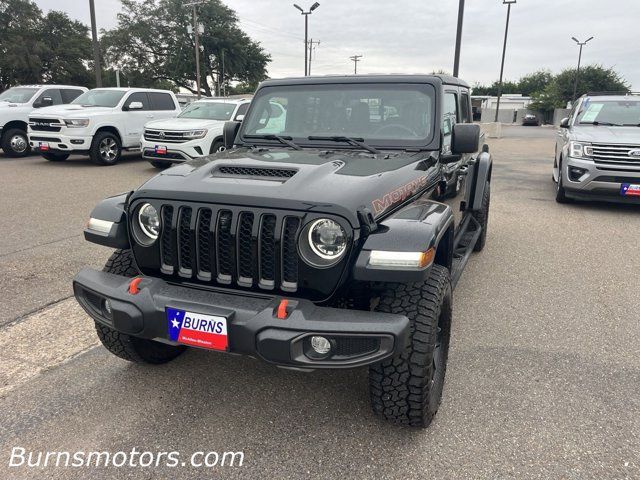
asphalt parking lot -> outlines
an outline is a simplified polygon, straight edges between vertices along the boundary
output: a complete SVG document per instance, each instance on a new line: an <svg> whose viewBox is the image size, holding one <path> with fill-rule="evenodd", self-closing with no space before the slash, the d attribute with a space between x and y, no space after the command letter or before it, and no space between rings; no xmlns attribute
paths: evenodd
<svg viewBox="0 0 640 480"><path fill-rule="evenodd" d="M169 365L158 367L131 365L114 357L98 346L90 321L71 298L71 277L83 266L102 267L110 251L83 241L82 227L95 203L104 197L134 188L157 171L135 156L114 167L96 167L83 157L55 164L36 157L14 160L0 156L1 215L0 268L0 478L455 478L628 479L640 477L640 334L638 314L639 258L640 207L589 203L557 205L551 175L555 131L551 128L507 127L503 139L490 141L495 163L492 187L492 204L487 249L472 258L455 292L452 343L442 406L432 426L424 431L395 428L370 414L366 370L303 373L280 370L255 360L192 350ZM186 456L196 451L244 451L245 465L211 470L135 468L85 470L8 468L11 451L16 445L31 451L121 450L180 451Z"/></svg>

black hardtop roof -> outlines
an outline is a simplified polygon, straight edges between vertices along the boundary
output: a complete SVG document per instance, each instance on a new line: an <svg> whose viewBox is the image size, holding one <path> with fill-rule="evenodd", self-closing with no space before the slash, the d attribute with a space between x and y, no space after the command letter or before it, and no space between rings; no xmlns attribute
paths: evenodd
<svg viewBox="0 0 640 480"><path fill-rule="evenodd" d="M469 84L459 78L448 75L404 74L375 74L373 75L333 75L319 76L297 77L265 80L260 85L261 87L272 86L298 85L337 84L376 83L432 83L458 86L466 88L470 88Z"/></svg>

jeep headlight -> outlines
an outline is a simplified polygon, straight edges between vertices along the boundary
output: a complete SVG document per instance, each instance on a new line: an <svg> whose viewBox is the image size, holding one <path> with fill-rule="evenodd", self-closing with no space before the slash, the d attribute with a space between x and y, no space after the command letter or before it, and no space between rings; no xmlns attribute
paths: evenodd
<svg viewBox="0 0 640 480"><path fill-rule="evenodd" d="M569 144L569 157L581 158L588 157L593 155L593 148L591 144L581 142L571 141Z"/></svg>
<svg viewBox="0 0 640 480"><path fill-rule="evenodd" d="M137 211L137 222L134 222L134 231L136 238L141 245L148 246L154 243L158 238L160 231L160 218L156 209L150 203L144 203Z"/></svg>
<svg viewBox="0 0 640 480"><path fill-rule="evenodd" d="M340 224L330 219L322 218L309 223L305 227L300 237L299 246L301 255L306 262L314 267L325 268L335 265L342 257L345 253L347 248L347 236Z"/></svg>
<svg viewBox="0 0 640 480"><path fill-rule="evenodd" d="M207 129L198 129L200 130L195 130L189 131L184 133L183 137L186 139L201 139L205 137L207 135L208 131Z"/></svg>
<svg viewBox="0 0 640 480"><path fill-rule="evenodd" d="M82 119L68 119L64 120L65 124L68 128L84 128L88 126L90 122L90 120L88 119L84 119L80 118Z"/></svg>

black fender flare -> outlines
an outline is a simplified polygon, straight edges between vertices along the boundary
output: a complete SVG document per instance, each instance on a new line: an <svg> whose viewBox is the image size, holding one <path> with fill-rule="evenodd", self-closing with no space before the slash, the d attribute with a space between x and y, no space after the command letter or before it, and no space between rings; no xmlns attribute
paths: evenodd
<svg viewBox="0 0 640 480"><path fill-rule="evenodd" d="M423 268L401 267L382 267L370 265L371 251L418 252L425 252L432 248L436 250L435 262L450 269L454 232L454 214L448 205L432 200L419 200L382 221L378 225L377 229L368 236L356 260L353 275L354 280L361 281L402 282L416 282L426 280L429 275L431 264Z"/></svg>
<svg viewBox="0 0 640 480"><path fill-rule="evenodd" d="M492 169L492 157L486 146L474 161L469 163L469 168L467 180L468 184L465 201L467 210L474 211L479 211L482 207L482 203L485 191L486 184L491 181Z"/></svg>
<svg viewBox="0 0 640 480"><path fill-rule="evenodd" d="M90 218L106 222L112 223L108 231L91 228L91 223L88 224L84 231L84 236L87 241L101 245L117 249L126 249L130 248L127 224L127 214L126 214L128 199L132 192L128 192L102 200L91 212Z"/></svg>

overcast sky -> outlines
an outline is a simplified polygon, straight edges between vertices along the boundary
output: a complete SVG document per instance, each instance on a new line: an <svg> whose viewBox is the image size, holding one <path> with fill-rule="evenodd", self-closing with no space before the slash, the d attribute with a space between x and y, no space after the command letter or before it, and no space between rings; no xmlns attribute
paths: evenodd
<svg viewBox="0 0 640 480"><path fill-rule="evenodd" d="M353 73L353 64L348 58L359 53L364 56L359 65L359 73L428 73L434 70L452 70L458 0L320 0L321 6L310 16L310 37L321 42L313 59L312 73L321 74ZM512 10L504 78L516 80L521 76L544 67L554 72L577 65L578 48L570 37L575 36L582 40L592 36L596 37L584 49L583 64L599 64L617 69L636 89L640 89L640 0L519 0ZM303 54L304 28L303 18L292 5L295 0L222 0L239 14L243 29L273 56L268 73L273 77L301 75L304 68ZM507 7L499 0L467 0L465 18L460 76L471 83L488 83L498 78ZM62 10L89 25L88 0L35 0L43 10ZM96 0L98 28L108 28L116 26L120 0ZM296 0L306 9L315 0Z"/></svg>

